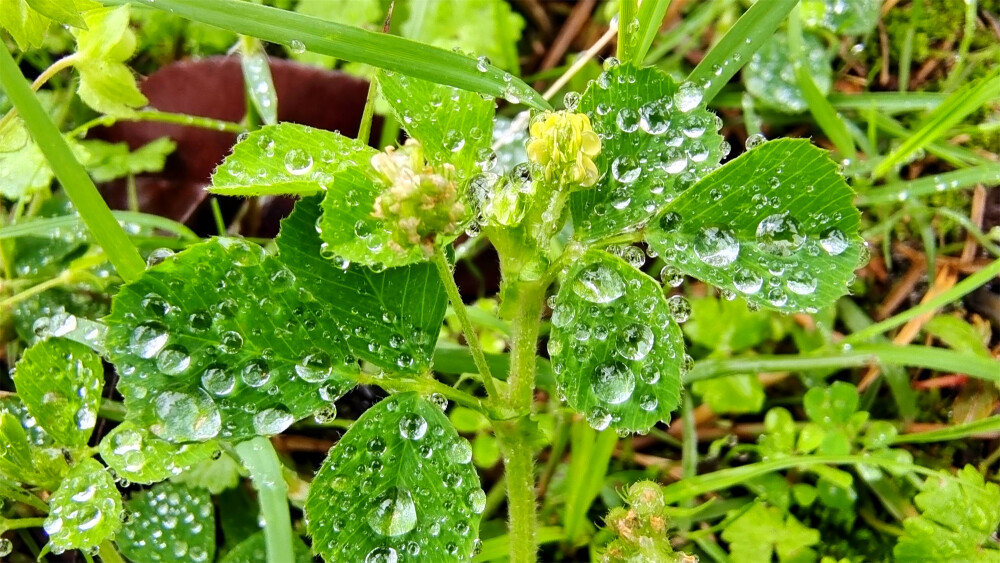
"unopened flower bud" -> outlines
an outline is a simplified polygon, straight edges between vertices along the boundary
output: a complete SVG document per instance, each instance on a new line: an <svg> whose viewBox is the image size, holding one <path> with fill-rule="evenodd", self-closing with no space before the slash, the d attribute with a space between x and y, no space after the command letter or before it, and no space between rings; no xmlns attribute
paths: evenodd
<svg viewBox="0 0 1000 563"><path fill-rule="evenodd" d="M594 131L586 114L564 111L558 111L545 114L537 119L530 127L530 138L526 150L529 159L541 168L544 178L548 181L554 181L564 185L575 185L581 187L592 187L598 179L599 173L593 159L601 152L601 142L599 137Z"/></svg>

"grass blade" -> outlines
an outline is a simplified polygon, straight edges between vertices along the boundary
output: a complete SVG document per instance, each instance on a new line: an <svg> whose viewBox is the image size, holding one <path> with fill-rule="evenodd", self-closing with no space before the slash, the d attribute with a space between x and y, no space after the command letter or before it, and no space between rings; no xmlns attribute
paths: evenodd
<svg viewBox="0 0 1000 563"><path fill-rule="evenodd" d="M1000 68L977 81L970 83L951 94L946 101L939 106L928 116L923 125L876 166L874 173L875 178L883 177L917 151L945 135L950 128L959 123L968 115L996 97L996 93L1000 91Z"/></svg>
<svg viewBox="0 0 1000 563"><path fill-rule="evenodd" d="M536 92L522 81L491 65L484 66L485 70L479 70L477 61L466 56L399 37L335 23L289 11L237 0L131 0L131 3L167 11L185 18L290 47L293 41L310 51L354 62L358 62L442 84L505 98L514 103L523 103L537 109L551 109L550 105Z"/></svg>
<svg viewBox="0 0 1000 563"><path fill-rule="evenodd" d="M638 17L640 24L638 31L634 34L631 60L639 64L645 57L660 29L671 0L645 0L640 4Z"/></svg>
<svg viewBox="0 0 1000 563"><path fill-rule="evenodd" d="M638 0L620 0L619 5L618 16L617 53L619 58L625 62L633 62L634 48L637 28L633 28L633 23L640 22L636 17L638 9Z"/></svg>
<svg viewBox="0 0 1000 563"><path fill-rule="evenodd" d="M697 84L705 84L703 101L710 102L722 88L750 58L753 53L770 38L781 22L798 2L798 0L771 0L767 2L757 2L749 8L719 42L706 55L689 76L688 80Z"/></svg>
<svg viewBox="0 0 1000 563"><path fill-rule="evenodd" d="M62 135L31 90L7 48L0 48L0 84L23 119L28 130L48 161L51 168L70 198L96 241L103 249L121 277L126 281L136 280L145 269L145 263L113 215L84 168L76 159Z"/></svg>
<svg viewBox="0 0 1000 563"><path fill-rule="evenodd" d="M931 194L968 188L980 183L987 184L1000 184L1000 163L992 163L937 175L923 177L915 180L894 182L890 183L861 195L857 198L855 203L860 206L872 205L903 200L915 197L927 196Z"/></svg>
<svg viewBox="0 0 1000 563"><path fill-rule="evenodd" d="M950 426L936 430L899 435L893 440L893 444L908 443L923 443L951 441L964 439L975 435L1000 432L1000 416L992 416L987 418L967 423Z"/></svg>

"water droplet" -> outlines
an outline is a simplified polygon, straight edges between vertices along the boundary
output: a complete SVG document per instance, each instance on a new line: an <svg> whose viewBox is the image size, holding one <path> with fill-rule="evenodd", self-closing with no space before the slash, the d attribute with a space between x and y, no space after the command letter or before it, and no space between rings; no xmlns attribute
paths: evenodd
<svg viewBox="0 0 1000 563"><path fill-rule="evenodd" d="M691 306L689 302L684 296L679 295L675 295L667 298L667 304L669 313L674 320L678 323L686 322L689 318L691 313Z"/></svg>
<svg viewBox="0 0 1000 563"><path fill-rule="evenodd" d="M766 142L766 138L762 134L756 133L749 136L746 141L745 146L747 150L751 150L757 147Z"/></svg>
<svg viewBox="0 0 1000 563"><path fill-rule="evenodd" d="M147 258L146 264L149 269L163 262L174 255L174 251L167 248L159 248L152 251Z"/></svg>
<svg viewBox="0 0 1000 563"><path fill-rule="evenodd" d="M295 148L288 151L285 156L284 161L284 165L289 174L297 176L304 175L311 171L314 163L313 158L309 153L304 150Z"/></svg>
<svg viewBox="0 0 1000 563"><path fill-rule="evenodd" d="M477 487L469 491L467 500L470 508L475 514L481 514L485 510L486 504L486 496L485 492Z"/></svg>
<svg viewBox="0 0 1000 563"><path fill-rule="evenodd" d="M644 132L654 135L660 135L664 133L669 129L670 123L670 110L672 106L672 101L668 98L662 98L662 99L651 101L642 106L639 111L640 117L640 126Z"/></svg>
<svg viewBox="0 0 1000 563"><path fill-rule="evenodd" d="M793 292L800 295L811 295L816 289L818 284L818 280L805 271L796 270L789 275L786 281L786 286Z"/></svg>
<svg viewBox="0 0 1000 563"><path fill-rule="evenodd" d="M736 289L745 294L751 295L759 292L763 284L763 278L747 268L738 268L733 275L733 282Z"/></svg>
<svg viewBox="0 0 1000 563"><path fill-rule="evenodd" d="M333 372L333 366L329 354L321 350L317 350L305 356L300 363L295 366L295 373L303 380L310 383L320 383L330 378Z"/></svg>
<svg viewBox="0 0 1000 563"><path fill-rule="evenodd" d="M374 507L368 516L368 523L375 532L383 536L398 536L413 530L417 522L416 510L411 494L404 489L396 487L390 487L376 502Z"/></svg>
<svg viewBox="0 0 1000 563"><path fill-rule="evenodd" d="M681 216L677 213L672 211L663 214L659 220L659 227L665 232L673 232L679 229L681 222Z"/></svg>
<svg viewBox="0 0 1000 563"><path fill-rule="evenodd" d="M420 440L425 434L427 430L427 421L421 416L414 413L409 413L402 416L399 423L399 431L401 436L406 439L413 440Z"/></svg>
<svg viewBox="0 0 1000 563"><path fill-rule="evenodd" d="M266 384L270 378L270 368L266 361L262 359L257 359L249 362L245 365L242 371L242 380L248 385L252 387L260 387Z"/></svg>
<svg viewBox="0 0 1000 563"><path fill-rule="evenodd" d="M642 395L639 399L639 407L648 412L655 411L658 406L658 400L653 394L647 393Z"/></svg>
<svg viewBox="0 0 1000 563"><path fill-rule="evenodd" d="M588 424L594 429L598 431L602 431L610 425L612 418L611 413L602 407L596 407L586 414L585 418Z"/></svg>
<svg viewBox="0 0 1000 563"><path fill-rule="evenodd" d="M202 386L208 391L216 395L225 396L232 392L235 386L235 377L229 373L221 366L211 366L202 374L201 379Z"/></svg>
<svg viewBox="0 0 1000 563"><path fill-rule="evenodd" d="M627 154L618 157L612 163L612 174L615 179L622 183L631 183L638 179L642 171L642 169L635 157Z"/></svg>
<svg viewBox="0 0 1000 563"><path fill-rule="evenodd" d="M264 409L254 415L253 420L253 424L255 432L260 435L272 435L280 433L289 427L294 421L294 417L285 409L279 407Z"/></svg>
<svg viewBox="0 0 1000 563"><path fill-rule="evenodd" d="M297 39L292 39L289 44L290 50L295 54L301 54L305 53L306 49L305 44L301 41Z"/></svg>
<svg viewBox="0 0 1000 563"><path fill-rule="evenodd" d="M662 283L671 287L678 287L684 282L684 276L682 272L673 266L667 265L661 269L660 278Z"/></svg>
<svg viewBox="0 0 1000 563"><path fill-rule="evenodd" d="M575 294L583 299L593 303L608 303L617 299L625 293L625 283L621 276L614 270L602 264L593 264L583 269L573 281L571 286Z"/></svg>
<svg viewBox="0 0 1000 563"><path fill-rule="evenodd" d="M595 370L592 383L593 392L598 398L610 404L619 404L629 399L635 387L635 377L629 368L620 362L613 362L599 365Z"/></svg>
<svg viewBox="0 0 1000 563"><path fill-rule="evenodd" d="M626 107L619 110L616 116L616 124L621 131L625 133L633 133L638 129L640 120L638 114L635 110Z"/></svg>
<svg viewBox="0 0 1000 563"><path fill-rule="evenodd" d="M221 418L218 408L206 392L200 390L192 394L169 391L162 392L155 400L154 409L159 421L151 426L154 433L165 439L176 442L207 440L216 437L221 429Z"/></svg>
<svg viewBox="0 0 1000 563"><path fill-rule="evenodd" d="M727 266L736 260L739 254L740 245L732 231L724 227L708 227L700 230L697 234L694 241L694 250L696 254L702 261L711 266L718 267Z"/></svg>
<svg viewBox="0 0 1000 563"><path fill-rule="evenodd" d="M822 234L820 241L820 245L829 255L834 256L839 255L845 251L849 245L848 239L840 229L830 229Z"/></svg>
<svg viewBox="0 0 1000 563"><path fill-rule="evenodd" d="M654 335L651 329L644 324L638 323L633 323L628 325L619 333L617 343L617 350L624 358L632 360L641 360L645 358L653 347L654 339Z"/></svg>
<svg viewBox="0 0 1000 563"><path fill-rule="evenodd" d="M146 359L152 358L164 348L168 339L168 334L165 326L157 322L149 322L138 325L131 335L130 343L131 351L140 357Z"/></svg>
<svg viewBox="0 0 1000 563"><path fill-rule="evenodd" d="M162 350L157 356L156 364L158 369L162 372L169 375L178 375L183 373L190 366L191 358L186 349L180 346L170 346Z"/></svg>
<svg viewBox="0 0 1000 563"><path fill-rule="evenodd" d="M236 354L241 348L244 341L242 335L235 331L226 331L220 335L220 342L219 347L222 352L228 354Z"/></svg>
<svg viewBox="0 0 1000 563"><path fill-rule="evenodd" d="M460 464L468 464L472 458L472 448L468 441L462 438L460 438L452 443L447 452L448 457L453 463Z"/></svg>
<svg viewBox="0 0 1000 563"><path fill-rule="evenodd" d="M578 105L582 95L578 92L573 91L569 91L564 95L563 100L564 106L566 110L575 111Z"/></svg>
<svg viewBox="0 0 1000 563"><path fill-rule="evenodd" d="M694 109L702 102L703 93L698 86L690 82L684 82L678 88L674 95L673 101L678 110L685 113Z"/></svg>
<svg viewBox="0 0 1000 563"><path fill-rule="evenodd" d="M759 223L756 232L757 241L760 249L775 256L788 257L802 247L806 237L801 234L800 223L786 212L768 216Z"/></svg>
<svg viewBox="0 0 1000 563"><path fill-rule="evenodd" d="M381 546L373 549L366 555L364 563L398 563L398 553L393 547Z"/></svg>

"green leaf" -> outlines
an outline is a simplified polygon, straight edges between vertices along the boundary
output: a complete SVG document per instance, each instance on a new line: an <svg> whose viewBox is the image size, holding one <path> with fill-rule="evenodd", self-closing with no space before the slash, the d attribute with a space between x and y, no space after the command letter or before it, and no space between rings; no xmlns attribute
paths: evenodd
<svg viewBox="0 0 1000 563"><path fill-rule="evenodd" d="M857 410L859 402L859 393L854 385L839 381L826 388L816 387L809 389L803 398L803 408L810 419L828 426L839 427L846 425Z"/></svg>
<svg viewBox="0 0 1000 563"><path fill-rule="evenodd" d="M770 313L750 311L741 301L709 297L690 299L691 313L689 320L682 325L683 333L695 344L726 355L755 347L772 337L772 321Z"/></svg>
<svg viewBox="0 0 1000 563"><path fill-rule="evenodd" d="M418 78L524 103L538 109L549 109L550 105L541 96L522 81L489 64L479 71L477 60L466 56L399 37L335 23L276 8L230 0L133 0L136 4L169 11L183 17L274 43L289 45L294 41L311 51L354 62L365 63Z"/></svg>
<svg viewBox="0 0 1000 563"><path fill-rule="evenodd" d="M99 7L100 5L95 2L76 0L69 1L63 0L26 0L27 4L33 9L43 15L59 23L79 28L86 28L86 24L81 14L81 10Z"/></svg>
<svg viewBox="0 0 1000 563"><path fill-rule="evenodd" d="M701 90L689 82L677 86L668 75L655 68L638 68L628 63L605 70L587 89L575 110L588 115L594 130L601 138L601 151L595 161L601 177L593 188L572 193L570 203L577 238L592 241L637 228L654 216L671 199L717 166L726 150L722 148L722 137L717 133L720 123L715 115L704 108Z"/></svg>
<svg viewBox="0 0 1000 563"><path fill-rule="evenodd" d="M786 34L777 34L753 55L743 72L744 81L747 91L755 97L760 105L782 112L795 113L805 111L809 106L799 85L795 69L797 64L803 65L804 71L812 80L819 92L824 96L829 93L833 79L833 72L825 46L819 37L811 33L802 33L803 43L801 57L796 57L793 53Z"/></svg>
<svg viewBox="0 0 1000 563"><path fill-rule="evenodd" d="M91 550L115 534L120 529L123 508L120 494L111 475L101 464L89 457L76 463L49 501L50 511L43 526L49 537L48 546L53 553L58 555L69 549Z"/></svg>
<svg viewBox="0 0 1000 563"><path fill-rule="evenodd" d="M411 392L392 396L378 403L362 415L334 447L314 480L305 506L307 529L313 540L313 549L327 561L390 561L415 557L425 561L468 560L472 555L486 498L471 462L472 451L468 442L459 436L438 407Z"/></svg>
<svg viewBox="0 0 1000 563"><path fill-rule="evenodd" d="M708 380L693 382L692 387L692 392L701 397L704 403L715 413L739 414L760 412L766 398L764 388L755 375L734 375Z"/></svg>
<svg viewBox="0 0 1000 563"><path fill-rule="evenodd" d="M733 563L758 563L772 560L772 554L777 554L779 561L791 561L802 562L815 560L816 554L810 547L820 543L820 535L819 531L806 527L792 515L785 516L780 509L758 503L729 524L722 533L722 538L729 543L730 556Z"/></svg>
<svg viewBox="0 0 1000 563"><path fill-rule="evenodd" d="M330 187L343 198L348 190L338 190L334 180L336 175L345 169L368 163L376 151L354 139L335 133L292 123L281 123L276 125L263 127L245 136L234 146L233 151L213 173L210 192L228 195L263 195L286 194L309 195Z"/></svg>
<svg viewBox="0 0 1000 563"><path fill-rule="evenodd" d="M120 424L103 438L99 446L99 450L104 463L120 477L135 483L146 484L155 483L178 474L187 468L211 456L218 450L219 446L215 441L187 444L176 444L161 439L148 430L127 421Z"/></svg>
<svg viewBox="0 0 1000 563"><path fill-rule="evenodd" d="M560 394L574 410L584 414L591 425L600 430L610 426L621 432L644 432L659 421L669 421L671 412L679 405L681 368L684 357L683 338L677 323L671 319L668 305L657 283L621 259L600 251L592 250L580 258L561 282L553 312L553 325L548 347Z"/></svg>
<svg viewBox="0 0 1000 563"><path fill-rule="evenodd" d="M122 63L130 58L135 50L136 42L135 36L129 26L130 9L127 4L119 7L90 10L85 15L87 28L73 31L77 39L78 49L74 65L80 74L79 95L87 105L99 112L120 117L134 116L134 108L146 105L149 101L139 90L131 69Z"/></svg>
<svg viewBox="0 0 1000 563"><path fill-rule="evenodd" d="M146 271L138 280L122 287L112 303L107 340L108 355L121 374L120 388L132 421L149 427L157 436L173 442L204 441L217 437L232 440L279 433L292 422L320 410L352 387L358 368L341 337L339 321L330 306L316 300L276 258L264 255L262 248L234 238L216 238L194 246Z"/></svg>
<svg viewBox="0 0 1000 563"><path fill-rule="evenodd" d="M240 59L245 87L246 96L251 102L257 114L262 122L267 125L277 124L278 100L269 64L269 60L263 45L260 41L245 37L240 39Z"/></svg>
<svg viewBox="0 0 1000 563"><path fill-rule="evenodd" d="M650 225L646 241L669 263L683 272L723 289L741 294L749 303L784 311L819 310L847 292L847 283L859 261L863 242L857 233L860 217L852 203L853 193L825 152L802 139L783 139L762 144L730 162L682 194Z"/></svg>
<svg viewBox="0 0 1000 563"><path fill-rule="evenodd" d="M480 169L476 162L492 160L493 156L490 146L492 142L492 125L495 103L492 99L485 99L476 93L445 86L395 73L382 72L378 79L379 88L397 120L406 130L409 136L419 141L424 147L426 158L430 164L438 166L447 163L454 166L461 177L467 178Z"/></svg>
<svg viewBox="0 0 1000 563"><path fill-rule="evenodd" d="M210 494L206 491L172 483L161 483L134 495L125 504L128 516L116 543L122 554L134 561L146 563L176 562L183 563L206 563L214 560L216 532L214 510Z"/></svg>
<svg viewBox="0 0 1000 563"><path fill-rule="evenodd" d="M49 18L31 8L25 0L6 0L0 3L0 26L7 30L22 51L41 46L51 22Z"/></svg>
<svg viewBox="0 0 1000 563"><path fill-rule="evenodd" d="M54 175L43 153L37 144L30 140L13 152L0 152L0 196L13 200L18 200L35 192L46 189L51 185ZM68 144L77 158L82 160L87 158L87 151L78 143L66 137Z"/></svg>
<svg viewBox="0 0 1000 563"><path fill-rule="evenodd" d="M101 401L104 378L104 372L100 357L84 345L67 340L53 338L39 342L27 350L17 365L13 378L18 394L31 414L48 434L56 439L60 445L76 448L86 446L96 422L98 409Z"/></svg>
<svg viewBox="0 0 1000 563"><path fill-rule="evenodd" d="M0 398L0 442L7 446L0 450L0 475L4 475L17 482L36 485L52 490L56 488L69 469L63 452L56 445L51 437L44 431L19 398L13 396Z"/></svg>
<svg viewBox="0 0 1000 563"><path fill-rule="evenodd" d="M171 477L171 481L205 489L214 495L220 494L227 490L237 487L245 473L241 465L230 455L217 449L211 458L204 458L198 463L188 468L175 476Z"/></svg>
<svg viewBox="0 0 1000 563"><path fill-rule="evenodd" d="M516 73L519 65L517 45L525 25L524 18L504 0L480 0L473 2L465 0L434 0L429 2L425 1L429 13L423 18L416 17L414 7L419 3L415 1L409 3L411 8L410 16L400 29L406 37L446 49L457 48L461 51L485 57L496 67Z"/></svg>
<svg viewBox="0 0 1000 563"><path fill-rule="evenodd" d="M927 333L939 339L954 350L988 358L992 357L988 347L989 337L988 330L985 335L975 327L959 317L948 315L940 315L931 319L923 325L922 329Z"/></svg>
<svg viewBox="0 0 1000 563"><path fill-rule="evenodd" d="M175 150L177 144L168 137L161 137L142 146L134 151L130 151L127 143L110 143L98 140L86 140L81 143L88 153L88 158L85 164L92 178L97 182L105 182L115 179L147 172L158 172L163 169L167 156Z"/></svg>
<svg viewBox="0 0 1000 563"><path fill-rule="evenodd" d="M865 35L874 30L879 18L882 0L802 0L800 6L803 22L806 26L828 30L837 33L847 35Z"/></svg>
<svg viewBox="0 0 1000 563"><path fill-rule="evenodd" d="M221 558L219 563L257 563L266 560L266 545L264 532L258 532L240 543ZM293 540L293 547L295 558L294 563L313 563L313 558L309 548L297 535Z"/></svg>
<svg viewBox="0 0 1000 563"><path fill-rule="evenodd" d="M913 563L931 561L954 562L971 561L996 563L1000 558L995 541L991 539L1000 523L1000 487L993 483L985 483L983 477L971 466L967 466L958 473L957 479L947 474L939 478L930 478L925 482L922 492L915 497L915 502L922 512L920 516L909 518L904 522L904 532L894 549L895 560L901 563Z"/></svg>
<svg viewBox="0 0 1000 563"><path fill-rule="evenodd" d="M321 216L319 195L300 200L289 217L282 221L280 233L276 240L280 260L322 301L329 305L344 328L343 334L355 355L384 369L396 372L420 373L428 369L447 306L447 298L433 263L414 264L377 272L363 265L351 264L343 268L323 256L323 244L315 227Z"/></svg>

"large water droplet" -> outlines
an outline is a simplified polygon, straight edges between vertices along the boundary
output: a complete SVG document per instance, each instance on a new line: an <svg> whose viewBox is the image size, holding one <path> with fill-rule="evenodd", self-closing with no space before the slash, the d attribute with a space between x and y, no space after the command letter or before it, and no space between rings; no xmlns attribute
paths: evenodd
<svg viewBox="0 0 1000 563"><path fill-rule="evenodd" d="M427 422L423 417L415 413L409 413L402 416L399 423L399 431L401 436L406 439L413 440L420 440L425 434L427 430Z"/></svg>
<svg viewBox="0 0 1000 563"><path fill-rule="evenodd" d="M201 379L202 386L211 393L222 396L227 395L233 391L236 381L234 376L228 372L221 366L211 366L202 374Z"/></svg>
<svg viewBox="0 0 1000 563"><path fill-rule="evenodd" d="M368 523L375 532L383 536L396 536L404 534L412 530L416 526L417 518L416 509L411 494L404 489L396 487L390 487L376 502L374 507L368 515Z"/></svg>
<svg viewBox="0 0 1000 563"><path fill-rule="evenodd" d="M689 301L683 296L679 295L675 295L667 298L667 305L669 313L674 320L679 323L686 322L690 316L691 312L691 306Z"/></svg>
<svg viewBox="0 0 1000 563"><path fill-rule="evenodd" d="M288 151L285 156L284 161L285 167L289 174L298 176L307 174L312 169L314 161L312 156L304 150L295 148Z"/></svg>
<svg viewBox="0 0 1000 563"><path fill-rule="evenodd" d="M694 241L694 250L696 254L702 261L711 266L720 267L728 265L735 261L739 255L740 245L732 231L724 227L708 227L700 230L697 234Z"/></svg>
<svg viewBox="0 0 1000 563"><path fill-rule="evenodd" d="M805 238L801 233L801 227L798 221L785 212L768 216L760 222L756 231L757 242L761 250L777 256L788 257L803 246Z"/></svg>
<svg viewBox="0 0 1000 563"><path fill-rule="evenodd" d="M641 360L645 358L653 347L654 341L654 335L651 329L644 324L638 323L633 323L628 325L619 333L617 343L617 350L624 358L632 360Z"/></svg>
<svg viewBox="0 0 1000 563"><path fill-rule="evenodd" d="M820 245L829 255L834 256L841 254L848 248L849 244L848 240L844 233L838 229L831 229L822 234L820 241Z"/></svg>
<svg viewBox="0 0 1000 563"><path fill-rule="evenodd" d="M304 357L300 363L295 366L295 371L297 375L305 381L311 383L320 383L327 380L332 376L333 368L332 362L328 353L320 350L317 350L312 353Z"/></svg>
<svg viewBox="0 0 1000 563"><path fill-rule="evenodd" d="M366 555L364 563L398 563L398 553L393 547L381 546L373 549Z"/></svg>
<svg viewBox="0 0 1000 563"><path fill-rule="evenodd" d="M148 359L157 355L164 347L168 339L168 333L165 326L157 322L149 322L138 325L132 333L130 341L131 352L142 358Z"/></svg>
<svg viewBox="0 0 1000 563"><path fill-rule="evenodd" d="M221 428L221 417L218 409L214 402L204 391L199 390L191 394L169 391L162 392L156 399L154 405L155 413L159 420L151 427L154 433L163 438L174 442L193 441L203 441L217 436Z"/></svg>
<svg viewBox="0 0 1000 563"><path fill-rule="evenodd" d="M789 275L786 281L786 286L793 292L800 295L807 295L811 294L816 290L818 283L817 279L805 271L796 270Z"/></svg>
<svg viewBox="0 0 1000 563"><path fill-rule="evenodd" d="M672 101L668 98L662 98L662 99L651 101L641 107L639 111L640 117L640 127L646 132L655 135L660 135L666 132L670 125L670 110L672 106Z"/></svg>
<svg viewBox="0 0 1000 563"><path fill-rule="evenodd" d="M598 398L610 404L619 404L629 399L635 387L635 377L629 368L620 362L611 362L597 367L593 376L592 389Z"/></svg>
<svg viewBox="0 0 1000 563"><path fill-rule="evenodd" d="M182 374L190 366L191 358L186 349L180 346L173 346L163 349L157 356L156 364L159 370L164 373L170 375L175 375Z"/></svg>
<svg viewBox="0 0 1000 563"><path fill-rule="evenodd" d="M601 264L593 264L583 269L573 281L571 286L575 294L583 299L593 303L606 303L616 300L625 293L625 283L621 276L611 268Z"/></svg>
<svg viewBox="0 0 1000 563"><path fill-rule="evenodd" d="M763 278L751 270L744 268L739 268L733 275L733 282L736 289L745 294L756 294L762 288L763 282Z"/></svg>
<svg viewBox="0 0 1000 563"><path fill-rule="evenodd" d="M702 91L696 84L689 82L684 82L678 88L674 95L674 103L678 110L685 113L694 109L701 103L703 95Z"/></svg>
<svg viewBox="0 0 1000 563"><path fill-rule="evenodd" d="M245 383L252 387L260 387L266 384L270 378L270 368L266 361L262 359L258 359L250 362L245 365L242 372L242 378Z"/></svg>
<svg viewBox="0 0 1000 563"><path fill-rule="evenodd" d="M621 155L612 162L612 174L615 179L622 183L631 183L638 179L642 171L642 169L635 157L630 155Z"/></svg>
<svg viewBox="0 0 1000 563"><path fill-rule="evenodd" d="M286 410L280 407L263 409L254 415L253 420L253 424L255 432L260 435L272 435L280 433L289 427L294 421L294 417Z"/></svg>

